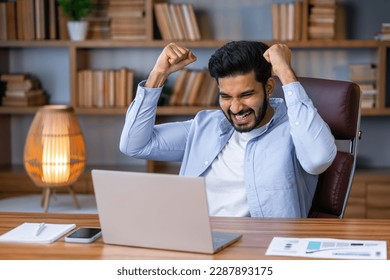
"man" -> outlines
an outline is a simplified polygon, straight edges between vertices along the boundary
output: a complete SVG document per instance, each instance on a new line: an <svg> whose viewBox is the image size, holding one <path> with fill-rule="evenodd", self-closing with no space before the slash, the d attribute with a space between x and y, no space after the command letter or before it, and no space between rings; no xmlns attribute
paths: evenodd
<svg viewBox="0 0 390 280"><path fill-rule="evenodd" d="M181 161L180 176L205 176L210 215L228 216L277 217L306 217L310 209L316 186L318 175L328 168L336 155L336 146L329 128L319 115L297 79L291 66L291 52L286 45L279 44L269 47L261 42L239 41L229 43L217 50L209 60L209 73L218 81L220 110L206 110L200 112L190 121L154 125L158 99L165 81L170 74L179 70L196 60L194 54L188 49L172 43L165 47L158 59L147 80L139 84L134 102L130 105L120 140L120 151L132 157L152 160ZM278 98L270 98L275 86L275 81L271 76L272 72L279 78L283 85L285 100Z"/></svg>

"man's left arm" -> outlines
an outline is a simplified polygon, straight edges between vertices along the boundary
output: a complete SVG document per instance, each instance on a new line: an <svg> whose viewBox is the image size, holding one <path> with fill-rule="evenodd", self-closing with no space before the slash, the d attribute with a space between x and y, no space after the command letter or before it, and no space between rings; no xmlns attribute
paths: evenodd
<svg viewBox="0 0 390 280"><path fill-rule="evenodd" d="M325 171L331 164L336 156L337 148L335 144L335 140L331 132L329 127L318 113L311 100L307 95L302 85L298 82L294 82L284 85L283 86L285 99L288 109L288 114L291 130L290 132L296 149L297 156L303 168L310 174L319 174Z"/></svg>
<svg viewBox="0 0 390 280"><path fill-rule="evenodd" d="M328 126L318 113L311 100L298 80L291 66L291 51L286 44L275 44L268 49L264 54L265 59L272 64L272 68L275 75L278 76L283 85L285 99L288 109L288 115L291 128L291 134L296 150L297 157L305 171L311 174L319 174L325 171L333 161L336 155L337 149L334 138Z"/></svg>

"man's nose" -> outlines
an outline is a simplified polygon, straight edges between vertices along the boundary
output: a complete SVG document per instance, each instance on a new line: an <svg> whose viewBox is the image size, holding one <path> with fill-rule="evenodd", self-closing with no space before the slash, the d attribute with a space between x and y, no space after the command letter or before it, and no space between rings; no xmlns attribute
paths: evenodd
<svg viewBox="0 0 390 280"><path fill-rule="evenodd" d="M238 98L234 98L231 103L230 106L230 110L233 114L237 114L239 112L243 109L243 105L239 99Z"/></svg>

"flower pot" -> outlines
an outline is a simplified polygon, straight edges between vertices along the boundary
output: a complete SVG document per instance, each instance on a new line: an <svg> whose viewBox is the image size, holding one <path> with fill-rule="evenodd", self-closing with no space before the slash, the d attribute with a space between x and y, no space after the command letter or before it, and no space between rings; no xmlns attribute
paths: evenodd
<svg viewBox="0 0 390 280"><path fill-rule="evenodd" d="M71 40L77 41L81 41L86 39L87 34L88 30L88 22L86 21L69 21L67 24L69 36Z"/></svg>

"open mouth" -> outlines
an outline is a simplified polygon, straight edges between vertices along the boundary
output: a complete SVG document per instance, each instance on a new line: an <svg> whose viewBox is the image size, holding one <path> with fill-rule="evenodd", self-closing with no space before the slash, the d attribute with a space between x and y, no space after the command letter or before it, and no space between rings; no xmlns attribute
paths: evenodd
<svg viewBox="0 0 390 280"><path fill-rule="evenodd" d="M243 122L241 121L245 121L246 118L250 115L251 115L252 111L247 111L245 112L241 112L237 114L232 114L234 118L238 121Z"/></svg>

